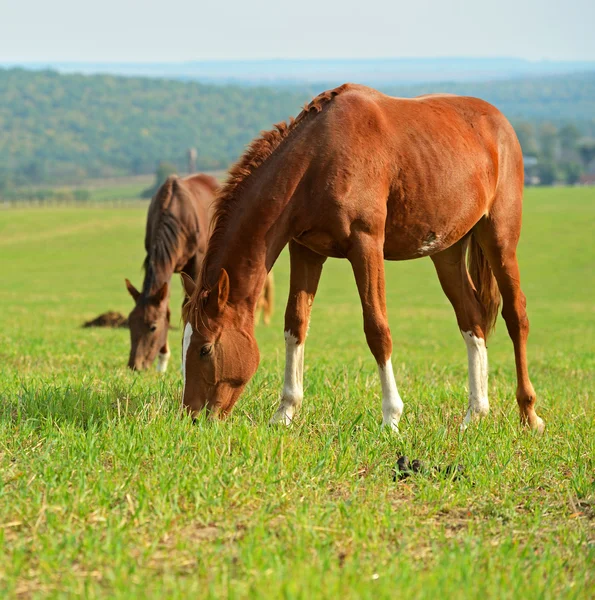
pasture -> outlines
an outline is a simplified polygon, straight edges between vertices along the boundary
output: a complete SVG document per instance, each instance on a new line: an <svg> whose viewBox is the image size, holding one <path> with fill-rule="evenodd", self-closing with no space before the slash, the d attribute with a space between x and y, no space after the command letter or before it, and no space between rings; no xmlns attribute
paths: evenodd
<svg viewBox="0 0 595 600"><path fill-rule="evenodd" d="M174 280L172 358L167 375L127 371L128 330L81 330L82 322L110 309L127 313L133 305L124 287L124 277L140 286L146 205L6 209L0 212L0 593L13 596L159 597L370 598L388 597L583 598L595 596L595 409L593 399L595 360L595 189L528 189L519 257L531 326L528 363L546 430L542 437L519 430L512 347L501 318L489 343L491 412L487 419L462 433L458 430L467 406L467 357L452 309L441 291L430 259L387 264L387 292L395 374L405 408L398 435L381 430L380 386L376 366L364 339L359 301L349 263L330 259L325 266L306 345L305 400L295 424L289 429L268 426L281 392L284 362L283 317L288 281L287 253L275 265L276 308L271 327L258 326L261 367L227 422L192 424L180 415L180 285ZM392 468L401 454L435 465L462 464L465 476L455 480L430 470L393 483Z"/></svg>

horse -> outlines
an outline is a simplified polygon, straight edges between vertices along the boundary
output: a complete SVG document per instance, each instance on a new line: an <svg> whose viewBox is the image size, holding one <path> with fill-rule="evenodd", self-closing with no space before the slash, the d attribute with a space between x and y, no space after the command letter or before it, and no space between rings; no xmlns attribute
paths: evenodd
<svg viewBox="0 0 595 600"><path fill-rule="evenodd" d="M220 189L219 183L215 178L205 174L196 174L181 178L173 174L164 182L153 197L148 210L145 239L146 257L144 261L145 275L141 293L125 278L126 287L136 304L128 318L131 342L128 366L134 370L143 370L149 367L157 357L157 372L165 372L171 355L167 339L170 319L169 298L169 285L173 273L185 272L191 277L196 277L202 264L207 244L214 200ZM271 272L261 295L261 304L265 324L269 324L272 312L273 281Z"/></svg>
<svg viewBox="0 0 595 600"><path fill-rule="evenodd" d="M125 279L126 286L135 303L129 317L131 345L128 367L134 370L143 370L149 367L157 357L157 372L165 372L171 355L167 339L170 320L169 295L171 275L184 271L191 277L197 277L205 252L210 220L208 215L220 183L214 178L204 174L197 174L182 178L172 175L161 185L151 200L147 215L145 241L146 256L143 264L145 272L142 292L138 291L129 280Z"/></svg>
<svg viewBox="0 0 595 600"><path fill-rule="evenodd" d="M431 257L442 289L452 305L468 353L469 403L461 428L489 413L487 339L495 323L502 298L502 314L514 347L517 379L516 395L522 424L542 432L545 424L535 411L536 395L528 374L526 344L529 328L516 253L520 232L524 181L522 151L512 126L496 108L481 99L451 95L427 95L409 99L390 97L364 85L346 84L318 95L293 119L261 134L232 169L214 208L215 223L198 280L183 276L184 287L190 299L183 312L183 406L194 418L205 407L211 418L227 416L258 367L259 351L254 335L254 309L266 276L284 247L289 244L291 274L285 318L286 367L281 402L271 421L290 425L303 399L304 347L312 306L326 257L346 258L351 264L362 305L364 334L377 365L381 384L383 425L397 431L403 408L391 364L392 342L386 311L384 261Z"/></svg>

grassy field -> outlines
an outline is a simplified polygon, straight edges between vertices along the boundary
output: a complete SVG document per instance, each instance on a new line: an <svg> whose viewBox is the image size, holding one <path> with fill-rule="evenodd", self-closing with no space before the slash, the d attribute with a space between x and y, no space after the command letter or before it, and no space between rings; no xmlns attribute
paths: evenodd
<svg viewBox="0 0 595 600"><path fill-rule="evenodd" d="M30 186L11 189L8 194L0 195L0 206L11 207L52 207L57 205L64 206L90 206L101 203L105 207L117 208L140 201L145 191L153 186L155 182L155 176L151 175L131 176L116 177L109 179L90 179L83 181L80 185L54 186ZM223 182L226 175L225 171L208 171L208 173Z"/></svg>
<svg viewBox="0 0 595 600"><path fill-rule="evenodd" d="M287 430L267 426L281 391L283 366L283 314L288 278L287 256L283 254L276 266L277 304L272 326L257 328L262 360L259 371L227 422L193 425L180 415L180 328L170 334L174 351L168 374L134 374L127 371L128 331L80 329L81 322L109 309L127 313L132 303L124 288L124 276L140 285L145 204L123 208L9 209L0 212L0 595L31 597L92 597L437 598L587 598L595 596L595 409L593 399L595 356L594 189L528 190L520 260L532 329L529 347L530 369L547 429L541 438L518 429L512 348L501 319L490 345L490 389L492 410L488 418L461 435L458 428L466 408L466 350L429 259L387 265L389 311L394 343L393 361L405 411L398 436L381 430L380 390L375 364L366 346L355 285L347 262L328 261L314 308L306 354L305 402L296 424ZM394 484L391 469L401 453L434 465L462 464L466 475L456 481L429 471ZM180 287L176 282L173 304L175 325L179 318Z"/></svg>

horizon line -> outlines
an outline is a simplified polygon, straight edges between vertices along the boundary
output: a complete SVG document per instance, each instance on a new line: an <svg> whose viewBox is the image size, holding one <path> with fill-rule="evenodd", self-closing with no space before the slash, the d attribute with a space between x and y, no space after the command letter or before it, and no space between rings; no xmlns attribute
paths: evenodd
<svg viewBox="0 0 595 600"><path fill-rule="evenodd" d="M180 65L196 63L222 63L235 62L239 63L262 62L316 62L331 61L354 62L385 61L446 61L459 60L494 61L503 60L533 63L595 63L595 58L580 58L576 59L560 58L526 58L521 56L507 55L482 56L472 55L451 55L447 56L387 56L365 57L261 57L247 58L243 57L233 58L194 58L163 61L157 60L127 59L114 61L109 59L105 60L99 59L54 59L46 60L40 59L10 60L0 59L0 64L9 64L14 66L65 63L76 65L81 64L129 65Z"/></svg>

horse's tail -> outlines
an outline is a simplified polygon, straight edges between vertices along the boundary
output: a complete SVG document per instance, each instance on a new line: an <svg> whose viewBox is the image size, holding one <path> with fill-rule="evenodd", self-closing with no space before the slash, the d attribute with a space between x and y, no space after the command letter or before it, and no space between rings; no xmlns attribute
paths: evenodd
<svg viewBox="0 0 595 600"><path fill-rule="evenodd" d="M487 339L490 333L495 327L499 309L501 297L499 289L491 268L476 238L475 233L471 233L468 251L468 269L473 283L476 289L476 294L485 311L486 319L486 327L485 334Z"/></svg>

